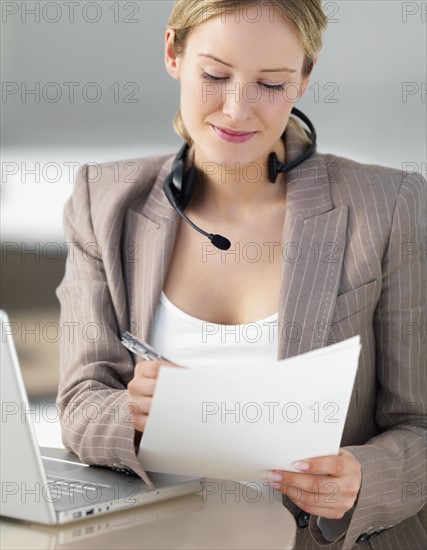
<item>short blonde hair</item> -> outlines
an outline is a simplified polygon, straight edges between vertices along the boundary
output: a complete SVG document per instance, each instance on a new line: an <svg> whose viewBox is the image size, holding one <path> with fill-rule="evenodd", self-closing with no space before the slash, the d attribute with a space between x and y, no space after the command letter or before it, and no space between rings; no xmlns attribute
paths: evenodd
<svg viewBox="0 0 427 550"><path fill-rule="evenodd" d="M247 8L250 3L259 5L267 3L278 9L283 16L292 26L294 30L305 55L302 70L302 78L309 76L313 68L315 58L321 50L323 45L322 34L327 27L328 20L322 9L322 0L252 0L194 0L176 0L173 10L166 26L175 30L175 39L174 46L176 55L184 55L192 28L202 23L215 15L235 12L242 7ZM180 136L191 146L193 142L185 127L180 110L176 114L173 123L175 132ZM294 128L304 143L309 144L310 140L297 119L290 117L288 124Z"/></svg>

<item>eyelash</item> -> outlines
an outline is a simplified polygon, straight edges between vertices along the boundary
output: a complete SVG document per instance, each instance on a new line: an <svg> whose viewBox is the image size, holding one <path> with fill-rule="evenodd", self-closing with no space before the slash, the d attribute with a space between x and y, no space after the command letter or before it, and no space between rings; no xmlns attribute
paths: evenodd
<svg viewBox="0 0 427 550"><path fill-rule="evenodd" d="M205 72L202 73L202 78L212 81L216 82L220 82L224 81L228 78L226 77L215 77ZM286 88L283 84L277 85L273 85L261 84L261 85L270 90L278 91L282 91Z"/></svg>

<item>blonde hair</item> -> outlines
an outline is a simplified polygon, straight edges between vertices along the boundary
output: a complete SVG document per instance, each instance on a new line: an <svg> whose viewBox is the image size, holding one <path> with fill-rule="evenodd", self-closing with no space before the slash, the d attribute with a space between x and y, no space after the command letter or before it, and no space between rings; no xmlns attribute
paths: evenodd
<svg viewBox="0 0 427 550"><path fill-rule="evenodd" d="M304 78L310 75L314 65L314 59L323 47L322 34L327 27L327 17L322 10L322 0L256 0L248 2L248 0L176 0L173 10L166 26L175 30L175 38L174 47L176 55L184 55L192 28L204 22L215 15L234 12L241 7L247 8L249 4L269 4L278 9L284 17L292 26L305 55L302 70L302 77ZM193 141L185 127L180 110L176 114L173 123L175 132L180 136L191 146ZM292 126L304 143L309 144L310 140L305 131L296 118L289 117L288 125Z"/></svg>

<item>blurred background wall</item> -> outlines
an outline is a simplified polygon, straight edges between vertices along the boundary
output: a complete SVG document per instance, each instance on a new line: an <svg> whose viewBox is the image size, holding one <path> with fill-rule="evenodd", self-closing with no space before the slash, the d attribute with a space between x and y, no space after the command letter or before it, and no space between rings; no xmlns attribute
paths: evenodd
<svg viewBox="0 0 427 550"><path fill-rule="evenodd" d="M1 2L2 89L1 122L2 151L1 216L2 250L1 307L7 310L16 330L15 339L28 391L33 399L54 399L58 380L58 328L59 308L54 291L62 278L67 251L62 226L62 208L71 191L79 164L173 153L179 149L182 140L173 132L172 120L179 107L179 83L169 77L164 67L164 35L173 0L102 1L90 2L6 1ZM317 129L319 150L349 157L359 161L426 173L426 2L390 0L342 0L323 2L330 23L324 38L324 47L307 92L296 106L308 115Z"/></svg>

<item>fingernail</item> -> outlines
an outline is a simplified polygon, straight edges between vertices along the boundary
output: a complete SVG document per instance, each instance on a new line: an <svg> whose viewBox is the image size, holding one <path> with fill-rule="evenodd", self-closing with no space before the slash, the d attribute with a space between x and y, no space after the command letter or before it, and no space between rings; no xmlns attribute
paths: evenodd
<svg viewBox="0 0 427 550"><path fill-rule="evenodd" d="M309 469L309 464L306 462L299 461L294 463L295 466L298 470L305 471Z"/></svg>
<svg viewBox="0 0 427 550"><path fill-rule="evenodd" d="M271 482L278 482L282 481L282 475L274 472L268 475L268 481Z"/></svg>

